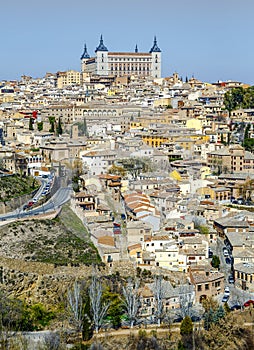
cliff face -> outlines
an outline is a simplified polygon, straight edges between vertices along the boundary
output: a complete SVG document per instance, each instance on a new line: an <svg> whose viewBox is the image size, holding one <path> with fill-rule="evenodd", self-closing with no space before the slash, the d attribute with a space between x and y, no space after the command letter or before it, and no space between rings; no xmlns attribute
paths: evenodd
<svg viewBox="0 0 254 350"><path fill-rule="evenodd" d="M52 264L33 262L28 262L18 259L0 258L0 277L1 287L7 291L9 296L22 299L32 304L37 303L41 303L53 306L63 300L67 289L72 286L76 278L85 279L92 273L92 268L84 266L80 267L62 266L56 267Z"/></svg>

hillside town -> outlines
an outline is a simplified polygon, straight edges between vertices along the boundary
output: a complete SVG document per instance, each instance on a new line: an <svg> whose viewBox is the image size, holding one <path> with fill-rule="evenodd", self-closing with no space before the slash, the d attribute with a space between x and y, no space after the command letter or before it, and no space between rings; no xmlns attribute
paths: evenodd
<svg viewBox="0 0 254 350"><path fill-rule="evenodd" d="M161 52L156 36L148 53L141 53L136 46L133 53L109 52L101 36L94 58L90 57L86 44L81 55L81 71L71 70L45 74L41 79L23 75L19 81L0 81L0 141L1 177L16 174L50 180L46 192L50 201L50 185L59 178L65 178L64 185L70 188L70 207L83 223L90 237L109 273L124 265L143 273L166 276L163 301L165 310L178 309L183 302L196 306L196 318L203 300L213 297L221 304L227 302L230 308L240 308L254 302L254 107L238 106L231 108L226 100L232 91L249 89L250 85L237 81L217 81L213 83L204 82L193 76L184 78L176 72L166 78L161 76ZM151 283L146 283L140 291L142 299L142 316L152 320L154 314L155 300ZM19 215L25 214L30 218L34 218L31 208L38 207L39 197L25 207L26 201L20 206ZM0 221L6 224L6 216L11 210L1 203Z"/></svg>

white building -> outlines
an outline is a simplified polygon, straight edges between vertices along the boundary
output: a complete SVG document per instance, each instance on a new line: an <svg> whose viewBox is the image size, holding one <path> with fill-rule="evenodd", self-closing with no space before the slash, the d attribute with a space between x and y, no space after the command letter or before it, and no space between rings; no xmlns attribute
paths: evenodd
<svg viewBox="0 0 254 350"><path fill-rule="evenodd" d="M149 52L138 52L137 44L134 52L109 52L106 46L104 45L102 36L101 35L99 44L95 51L96 56L92 57L88 54L86 44L84 47L84 51L81 57L81 72L84 78L85 77L93 75L110 76L116 76L116 77L137 75L142 76L150 76L156 78L161 78L161 51L157 44L157 40L155 36L153 45Z"/></svg>

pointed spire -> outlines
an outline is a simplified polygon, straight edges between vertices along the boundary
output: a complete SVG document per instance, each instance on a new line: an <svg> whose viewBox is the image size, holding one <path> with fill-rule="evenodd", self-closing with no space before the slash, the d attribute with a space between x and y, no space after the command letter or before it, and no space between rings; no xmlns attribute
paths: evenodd
<svg viewBox="0 0 254 350"><path fill-rule="evenodd" d="M161 51L157 44L157 39L155 35L154 38L154 42L152 47L149 52L151 53L154 52L161 52Z"/></svg>
<svg viewBox="0 0 254 350"><path fill-rule="evenodd" d="M83 59L89 59L90 57L90 56L87 51L87 47L85 43L84 46L84 51L81 57L81 61Z"/></svg>
<svg viewBox="0 0 254 350"><path fill-rule="evenodd" d="M135 53L138 53L138 48L136 43L135 49Z"/></svg>
<svg viewBox="0 0 254 350"><path fill-rule="evenodd" d="M100 37L100 42L98 47L96 48L95 52L100 51L108 51L107 47L104 45L103 40L102 33Z"/></svg>

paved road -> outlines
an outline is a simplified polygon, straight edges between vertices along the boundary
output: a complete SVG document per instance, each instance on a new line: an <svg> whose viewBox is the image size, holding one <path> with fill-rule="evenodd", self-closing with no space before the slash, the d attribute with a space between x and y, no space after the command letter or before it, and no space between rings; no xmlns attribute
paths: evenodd
<svg viewBox="0 0 254 350"><path fill-rule="evenodd" d="M12 212L0 215L0 221L6 221L16 219L29 217L35 215L45 214L46 213L57 209L60 207L70 199L70 196L72 191L71 187L65 187L57 190L57 191L47 202L40 206L25 211L21 208L19 208Z"/></svg>
<svg viewBox="0 0 254 350"><path fill-rule="evenodd" d="M224 241L220 238L218 236L217 245L217 246L213 248L216 255L219 256L220 260L220 271L224 273L225 277L225 286L228 286L230 290L230 296L228 302L228 304L230 307L237 304L243 305L245 301L249 300L250 299L254 299L254 293L250 293L239 288L236 288L234 284L229 284L228 281L228 277L231 272L232 274L232 269L230 264L226 264L225 258L223 254L223 247L225 246ZM223 293L218 296L218 301L221 301L222 297L223 297Z"/></svg>

